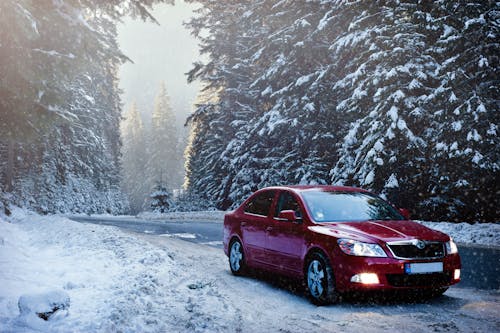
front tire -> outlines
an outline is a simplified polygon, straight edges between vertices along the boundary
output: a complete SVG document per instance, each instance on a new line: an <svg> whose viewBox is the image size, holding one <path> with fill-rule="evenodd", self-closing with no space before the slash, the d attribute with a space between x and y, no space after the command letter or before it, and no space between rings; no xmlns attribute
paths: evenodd
<svg viewBox="0 0 500 333"><path fill-rule="evenodd" d="M330 264L327 258L322 253L313 253L308 259L306 263L305 280L307 292L310 299L315 305L324 305L334 303L338 301L339 295L335 287L335 278Z"/></svg>
<svg viewBox="0 0 500 333"><path fill-rule="evenodd" d="M232 274L239 276L243 275L245 273L246 269L245 257L243 247L241 243L238 239L234 239L230 244L229 251L229 263Z"/></svg>

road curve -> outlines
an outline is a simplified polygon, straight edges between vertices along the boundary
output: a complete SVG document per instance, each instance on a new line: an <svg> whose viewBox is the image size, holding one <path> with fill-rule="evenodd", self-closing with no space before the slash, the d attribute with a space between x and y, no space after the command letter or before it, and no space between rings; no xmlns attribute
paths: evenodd
<svg viewBox="0 0 500 333"><path fill-rule="evenodd" d="M188 241L211 246L222 248L222 236L223 232L221 223L195 222L179 222L171 221L165 222L140 220L135 218L103 217L81 216L69 216L73 221L103 225L109 225L118 227L140 233L152 234L178 238ZM460 287L470 287L482 289L491 289L496 290L500 289L500 248L475 245L470 245L458 244L460 254L462 261L462 267Z"/></svg>

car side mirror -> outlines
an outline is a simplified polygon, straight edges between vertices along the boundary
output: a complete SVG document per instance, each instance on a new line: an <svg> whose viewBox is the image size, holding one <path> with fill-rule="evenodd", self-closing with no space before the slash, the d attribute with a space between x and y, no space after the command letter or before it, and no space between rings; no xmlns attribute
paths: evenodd
<svg viewBox="0 0 500 333"><path fill-rule="evenodd" d="M400 208L399 211L400 214L407 220L411 219L410 218L410 212L409 210L404 208Z"/></svg>
<svg viewBox="0 0 500 333"><path fill-rule="evenodd" d="M297 218L295 211L291 210L284 210L279 213L278 218L284 220L299 223L301 223L302 218Z"/></svg>

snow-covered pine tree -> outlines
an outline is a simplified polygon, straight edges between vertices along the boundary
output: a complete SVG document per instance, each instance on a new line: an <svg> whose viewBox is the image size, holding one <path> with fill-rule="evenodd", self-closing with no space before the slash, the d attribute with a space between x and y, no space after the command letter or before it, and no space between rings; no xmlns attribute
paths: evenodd
<svg viewBox="0 0 500 333"><path fill-rule="evenodd" d="M141 116L135 103L133 103L125 117L122 123L122 136L123 140L122 155L122 161L123 175L122 186L124 191L128 197L130 204L130 208L133 213L137 213L144 209L145 202L150 192L151 187L147 184L147 177L145 173L147 158L146 150L147 146L144 127Z"/></svg>
<svg viewBox="0 0 500 333"><path fill-rule="evenodd" d="M0 145L6 147L7 162L1 165L3 188L14 193L19 204L26 204L44 211L59 211L76 207L73 198L80 197L84 200L78 203L93 211L113 211L123 203L118 190L120 141L118 133L120 106L116 82L118 65L127 59L120 51L116 42L116 21L128 14L154 20L148 12L158 0L113 0L104 2L95 0L82 2L68 1L43 2L5 0L0 3L0 133ZM76 188L84 192L81 196L72 194ZM53 199L59 196L63 203L56 203Z"/></svg>
<svg viewBox="0 0 500 333"><path fill-rule="evenodd" d="M340 151L340 161L332 172L332 180L360 185L384 193L397 204L414 208L420 218L452 220L489 220L498 215L498 209L491 207L492 198L486 184L498 177L498 141L494 124L498 105L495 99L494 69L488 66L481 66L498 57L499 44L494 42L492 36L498 35L498 16L492 2L479 3L442 1L431 5L427 3L399 2L397 7L381 8L379 12L390 14L382 21L370 23L370 29L377 29L377 34L366 38L373 43L365 52L372 58L357 69L352 70L353 75L345 75L347 85L357 89L346 99L340 101L339 105L355 115ZM383 48L377 54L378 48L384 42L390 52ZM346 84L341 79L336 86ZM477 25L471 29L467 29L469 25ZM361 79L354 74L362 73Z"/></svg>
<svg viewBox="0 0 500 333"><path fill-rule="evenodd" d="M214 121L219 115L216 109L216 105L208 104L204 104L197 107L196 111L188 120L191 126L189 142L186 151L186 174L184 186L192 196L198 195L204 199L211 199L218 195L218 187L223 176L217 173L224 169L217 168L221 162L217 163L216 156L220 156L223 145L220 141L225 139L222 126L215 127L216 123ZM215 182L209 181L212 177L219 180Z"/></svg>
<svg viewBox="0 0 500 333"><path fill-rule="evenodd" d="M436 42L430 51L438 62L437 75L440 84L429 97L427 109L432 111L430 115L430 127L427 134L430 145L427 153L431 156L427 182L428 189L423 193L419 205L426 213L425 217L430 218L492 221L499 218L499 209L496 204L500 189L495 184L499 183L500 153L500 141L498 137L498 126L500 122L500 91L499 78L500 44L498 40L500 33L500 4L494 1L443 1L431 7L427 22L435 27Z"/></svg>
<svg viewBox="0 0 500 333"><path fill-rule="evenodd" d="M252 80L254 116L239 130L229 146L226 155L230 155L237 171L232 184L230 197L232 202L237 202L253 191L264 186L288 183L325 183L328 177L328 166L331 162L322 140L326 137L331 138L331 127L327 117L328 103L320 82L324 74L328 45L317 36L316 27L322 18L322 3L312 2L298 4L291 1L272 2L267 0L263 6L264 10L254 10L248 19L261 25L260 32L262 41L258 53L245 60L251 64L255 73Z"/></svg>
<svg viewBox="0 0 500 333"><path fill-rule="evenodd" d="M437 84L434 75L438 65L432 56L428 54L428 38L434 34L432 27L424 24L426 16L418 5L409 1L394 2L386 1L381 3L377 2L349 6L351 17L349 27L338 36L330 48L337 59L344 60L344 69L332 88L339 91L337 110L350 124L339 151L339 161L331 172L333 182L360 186L384 193L396 204L408 207L414 202L416 194L424 190L421 180L426 177L426 171L429 161L426 151L429 143L422 138L428 126L428 112L422 106ZM349 49L355 49L356 53L352 55Z"/></svg>
<svg viewBox="0 0 500 333"><path fill-rule="evenodd" d="M292 1L268 1L250 2L231 2L231 12L242 14L227 16L227 4L223 2L205 4L207 10L204 28L214 32L206 41L210 62L204 65L199 63L194 72L208 74L196 76L203 81L215 83L220 103L213 109L210 119L205 108L202 112L205 120L213 122L213 126L206 125L205 139L194 138L202 148L206 142L216 139L217 145L207 143L205 148L210 150L210 154L206 154L206 163L200 163L204 171L210 166L221 174L204 177L190 177L188 173L188 180L199 188L208 189L205 193L222 208L235 204L251 192L263 186L282 183L324 183L329 180L328 171L335 158L332 143L338 135L336 117L328 112L334 103L327 88L328 68L331 59L327 58L329 43L325 35L328 30L318 29L329 4L313 1L305 4ZM206 149L196 149L202 154ZM192 157L187 162L194 162Z"/></svg>
<svg viewBox="0 0 500 333"><path fill-rule="evenodd" d="M439 97L447 80L479 96L471 108L480 112L468 120L479 124L462 135L462 140L478 143L465 152L471 155L462 173L476 184L496 178L498 171L497 117L493 111L498 107L496 71L486 64L495 63L499 45L492 40L498 35L498 5L494 1L458 3L446 0L436 2L392 1L263 1L256 2L236 1L201 1L204 20L192 21L193 32L208 31L209 35L201 38L209 61L197 65L191 73L218 93L216 103L201 106L192 119L199 119L197 135L192 139L195 155L190 156L188 180L222 208L233 205L257 188L282 183L341 183L366 187L384 194L396 204L413 208L423 217L445 218L474 216L454 208L464 202L450 184L466 184L445 174L441 180L440 165L447 165L435 152L436 140L447 141L458 127L449 114L441 119L439 109L447 105L448 98ZM464 197L483 206L472 207L470 211L493 211L487 203L488 199L473 199L485 191L475 185L476 191L463 191ZM448 203L445 215L428 206L431 202ZM471 97L455 92L456 105L468 105ZM460 34L449 35L448 21L458 22ZM468 78L486 82L470 90ZM483 69L471 74L471 62ZM456 43L456 35L468 36ZM470 166L480 160L482 168ZM489 138L480 144L474 138ZM463 163L465 154L458 157ZM437 144L439 150L445 145ZM445 192L452 196L441 196Z"/></svg>
<svg viewBox="0 0 500 333"><path fill-rule="evenodd" d="M159 92L155 99L151 122L151 128L148 134L148 157L146 168L147 182L152 187L160 181L165 181L170 191L181 186L183 182L183 175L182 171L183 161L181 142L177 133L175 116L170 104L170 99L166 90L165 83L161 82Z"/></svg>
<svg viewBox="0 0 500 333"><path fill-rule="evenodd" d="M225 152L231 139L235 137L237 131L253 118L256 111L254 98L258 91L250 86L254 76L258 71L253 68L249 60L253 57L258 58L259 50L266 34L261 34L262 27L259 21L248 19L253 11L266 11L265 1L215 1L204 2L196 17L187 24L201 41L201 53L208 56L206 63L197 63L189 75L189 80L199 80L204 83L204 91L209 97L197 104L195 111L189 120L195 138L191 140L187 150L187 182L188 190L216 203L219 208L225 209L233 203L229 198L234 176L237 171L230 158ZM212 31L214 35L206 36L203 31Z"/></svg>
<svg viewBox="0 0 500 333"><path fill-rule="evenodd" d="M153 212L163 213L168 212L172 205L169 191L165 185L159 183L154 187L154 191L150 195L150 207Z"/></svg>
<svg viewBox="0 0 500 333"><path fill-rule="evenodd" d="M0 70L1 74L0 79L0 140L7 145L10 157L5 167L4 188L8 191L19 190L18 181L26 175L27 166L21 166L19 161L23 159L22 155L26 153L22 147L39 140L39 135L50 129L56 120L71 119L71 114L61 107L66 91L65 87L82 67L82 62L74 56L80 52L76 40L82 40L89 31L81 22L75 19L75 29L69 29L65 26L77 11L68 14L70 6L58 9L56 4L44 5L38 2L5 0L0 3ZM89 50L94 45L90 43Z"/></svg>
<svg viewBox="0 0 500 333"><path fill-rule="evenodd" d="M119 132L115 124L119 123L120 113L118 93L113 90L113 76L109 76L102 72L102 67L92 75L83 75L77 78L72 84L72 94L68 101L68 107L75 115L71 125L63 122L54 126L53 131L43 134L42 180L42 184L38 180L37 190L32 192L37 194L36 203L40 203L40 210L48 212L62 212L73 211L80 212L117 213L124 210L126 204L119 188L120 182L120 171L119 158L121 143ZM53 179L52 183L47 183L47 179ZM58 196L57 200L51 199L54 195Z"/></svg>

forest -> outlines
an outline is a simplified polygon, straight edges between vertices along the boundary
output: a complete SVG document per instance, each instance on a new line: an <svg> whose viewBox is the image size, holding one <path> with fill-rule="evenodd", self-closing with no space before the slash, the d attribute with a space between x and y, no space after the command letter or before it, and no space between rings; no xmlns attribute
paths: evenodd
<svg viewBox="0 0 500 333"><path fill-rule="evenodd" d="M416 218L432 220L497 221L499 216L498 199L499 143L497 134L499 121L499 39L500 9L497 1L452 1L207 1L188 25L202 42L202 50L210 60L195 64L188 78L202 80L211 99L200 105L190 119L196 134L190 143L187 165L188 186L212 201L221 209L231 208L254 190L268 185L289 184L340 184L363 187L381 194L400 207L408 207Z"/></svg>
<svg viewBox="0 0 500 333"><path fill-rule="evenodd" d="M202 56L188 71L187 80L203 83L193 114L186 120L192 131L186 151L185 171L179 162L167 169L177 169L164 180L173 188L183 186L186 200L209 205L225 210L233 208L258 187L285 184L337 184L359 186L377 192L399 206L409 208L415 218L439 221L498 221L499 121L499 48L500 5L494 1L369 1L319 0L301 1L189 0L199 5L194 16L185 26L199 39ZM126 159L130 136L120 124L134 112L124 112L117 83L117 68L128 59L117 43L116 23L129 14L155 23L150 11L156 3L169 1L95 0L21 1L7 0L0 2L0 201L6 209L10 203L42 212L109 213L118 214L141 209L133 195L146 183L151 194L155 180L127 183L128 178L142 179L145 166L158 170L154 165L169 163L171 154L179 154L178 143L162 137L169 121L156 123L161 130L146 145L177 147L169 153L166 149L143 159L142 169ZM133 124L128 133L139 127Z"/></svg>
<svg viewBox="0 0 500 333"><path fill-rule="evenodd" d="M122 109L117 81L117 74L120 64L130 60L121 52L117 43L116 25L123 16L130 15L155 22L149 11L157 1L149 0L134 1L126 0L98 1L94 0L76 1L49 1L7 0L0 3L0 120L0 192L5 207L9 202L44 213L66 212L85 213L118 213L128 210L127 196L121 188L121 149L120 124Z"/></svg>

